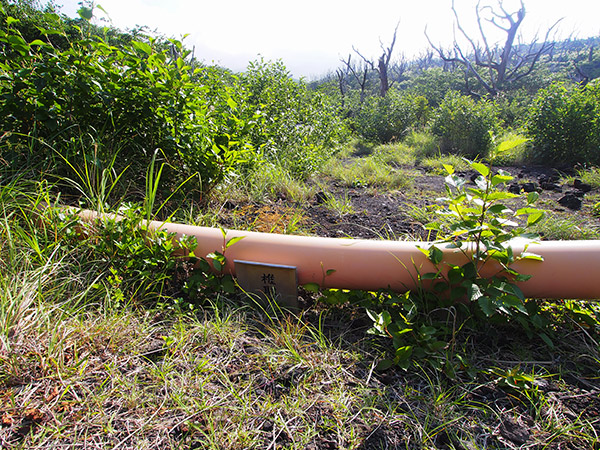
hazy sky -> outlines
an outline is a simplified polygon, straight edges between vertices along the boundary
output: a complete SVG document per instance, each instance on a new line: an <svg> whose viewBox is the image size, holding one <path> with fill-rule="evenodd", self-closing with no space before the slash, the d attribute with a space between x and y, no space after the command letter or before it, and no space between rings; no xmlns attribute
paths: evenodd
<svg viewBox="0 0 600 450"><path fill-rule="evenodd" d="M396 54L404 53L408 58L429 48L423 32L426 26L433 41L447 47L452 43L453 17L450 7L452 0L310 0L296 1L272 0L98 0L97 3L107 11L114 26L124 29L143 24L170 37L180 38L183 34L189 34L184 42L188 48L195 47L195 57L208 63L214 62L236 71L244 70L248 62L261 56L268 60L281 59L295 77L316 78L341 66L340 58L346 58L354 45L364 56L375 57L380 54L380 41L389 45L396 24L400 22L395 49ZM594 0L524 0L527 12L522 28L526 42L562 17L559 29L559 38L568 36L583 37L600 35L600 1ZM477 0L455 0L465 26L475 32L474 8ZM65 14L75 17L79 0L56 0ZM504 0L505 9L511 12L518 10L519 0ZM496 0L482 0L482 3L496 4Z"/></svg>

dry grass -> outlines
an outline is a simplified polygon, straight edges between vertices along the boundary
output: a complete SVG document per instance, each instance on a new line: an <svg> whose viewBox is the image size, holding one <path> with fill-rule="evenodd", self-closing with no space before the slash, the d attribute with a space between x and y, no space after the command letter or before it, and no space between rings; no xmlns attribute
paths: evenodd
<svg viewBox="0 0 600 450"><path fill-rule="evenodd" d="M25 277L16 283L29 287L27 302L23 295L22 314L14 322L0 349L0 392L1 410L0 447L5 448L110 448L133 449L207 448L220 449L257 448L335 448L360 449L395 448L522 448L518 436L525 436L528 448L590 448L600 430L600 391L597 376L600 360L598 344L584 328L575 328L563 336L555 349L544 348L513 331L491 330L491 334L468 334L457 344L468 357L464 371L453 379L426 366L380 372L373 369L386 344L365 334L365 318L354 309L311 308L298 315L222 300L187 315L166 310L129 308L111 311L99 305L54 304L39 293L53 290L53 277ZM505 375L516 368L517 373L531 376L532 384L522 389L512 389Z"/></svg>

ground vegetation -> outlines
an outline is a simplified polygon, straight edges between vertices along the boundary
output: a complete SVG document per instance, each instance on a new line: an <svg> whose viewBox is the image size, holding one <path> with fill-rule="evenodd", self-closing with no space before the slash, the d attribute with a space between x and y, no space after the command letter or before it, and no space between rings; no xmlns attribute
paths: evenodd
<svg viewBox="0 0 600 450"><path fill-rule="evenodd" d="M540 52L527 74L493 94L477 87L475 75L431 52L404 64L402 77L382 92L379 73L348 58L336 74L311 83L291 78L283 61L257 60L241 73L199 63L183 42L140 29L124 31L92 24L93 5L82 5L79 20L66 19L52 4L0 1L0 430L1 448L282 448L305 449L455 448L597 448L600 431L600 309L595 301L526 299L515 284L528 278L510 267L517 259L539 259L533 251L514 255L504 244L511 239L600 239L600 214L598 62L597 39L557 42ZM288 311L243 292L232 277L221 270L235 241L224 236L224 248L207 255L196 255L197 241L146 228L149 218L217 227L334 237L437 241L422 251L441 268L439 245L477 245L467 264L419 276L424 288L413 292L326 290L311 284L300 288L300 310ZM507 270L488 280L480 276L480 267L492 259ZM77 213L83 208L106 215L84 222Z"/></svg>

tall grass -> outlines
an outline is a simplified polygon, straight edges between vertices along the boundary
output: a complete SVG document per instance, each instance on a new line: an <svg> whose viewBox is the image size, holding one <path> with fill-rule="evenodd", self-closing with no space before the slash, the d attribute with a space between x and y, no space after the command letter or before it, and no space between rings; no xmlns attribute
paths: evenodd
<svg viewBox="0 0 600 450"><path fill-rule="evenodd" d="M372 155L355 161L350 163L337 159L333 159L324 167L323 172L324 175L340 181L346 187L367 187L376 189L393 190L402 189L411 185L412 179L411 175L401 168L395 167L387 164L376 155Z"/></svg>

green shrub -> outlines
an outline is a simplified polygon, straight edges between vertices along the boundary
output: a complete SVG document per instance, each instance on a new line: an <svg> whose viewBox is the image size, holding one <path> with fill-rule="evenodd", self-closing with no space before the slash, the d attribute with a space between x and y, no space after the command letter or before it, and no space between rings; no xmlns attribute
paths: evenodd
<svg viewBox="0 0 600 450"><path fill-rule="evenodd" d="M401 140L412 127L425 121L429 112L429 107L425 97L402 94L398 91L391 91L384 97L369 97L354 120L354 126L358 134L369 141L383 144Z"/></svg>
<svg viewBox="0 0 600 450"><path fill-rule="evenodd" d="M56 47L47 41L39 40L27 42L17 29L0 30L0 45L4 53L13 55L0 63L0 127L9 134L11 153L0 155L17 169L26 164L43 163L60 176L64 174L65 166L62 161L110 160L118 151L120 167L132 166L145 169L156 150L160 149L174 171L174 178L183 179L194 173L199 175L202 190L207 191L241 160L248 145L239 135L249 125L238 119L237 104L230 91L223 84L216 92L212 87L219 81L216 69L198 67L180 41L156 39L140 35L134 40L130 35L114 45L109 44L89 23L85 22L75 28L79 34L65 50ZM61 28L44 31L44 34L65 33ZM0 14L0 20L10 22Z"/></svg>
<svg viewBox="0 0 600 450"><path fill-rule="evenodd" d="M440 151L447 153L457 153L472 159L486 155L492 143L492 135L497 125L497 116L493 105L485 101L477 102L471 98L452 90L446 96L434 114L431 131L440 138Z"/></svg>
<svg viewBox="0 0 600 450"><path fill-rule="evenodd" d="M428 131L411 131L406 138L404 142L407 146L411 147L418 159L435 156L440 153L439 143L439 139Z"/></svg>
<svg viewBox="0 0 600 450"><path fill-rule="evenodd" d="M250 132L250 141L269 163L286 166L293 175L303 178L319 169L340 141L345 138L344 126L335 112L335 106L322 94L310 91L304 82L293 80L282 62L267 62L260 60L250 64L246 72L240 76L240 90L244 92L245 104L240 106L244 120L258 122Z"/></svg>
<svg viewBox="0 0 600 450"><path fill-rule="evenodd" d="M416 95L423 96L427 99L429 105L435 107L439 106L448 92L455 91L461 91L465 86L464 74L461 70L449 71L445 70L439 67L434 67L424 70L408 80L402 83L402 87Z"/></svg>
<svg viewBox="0 0 600 450"><path fill-rule="evenodd" d="M538 95L530 109L527 126L527 133L531 137L533 146L533 158L541 162L573 166L577 164L600 164L600 84L590 84L585 87L569 86L561 83L557 83L541 91Z"/></svg>

